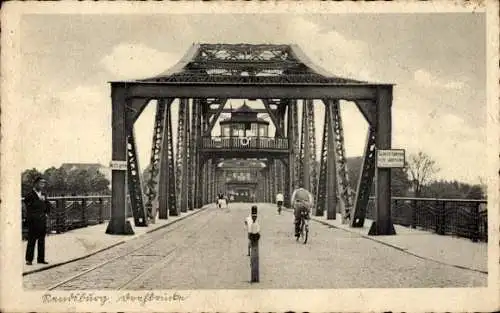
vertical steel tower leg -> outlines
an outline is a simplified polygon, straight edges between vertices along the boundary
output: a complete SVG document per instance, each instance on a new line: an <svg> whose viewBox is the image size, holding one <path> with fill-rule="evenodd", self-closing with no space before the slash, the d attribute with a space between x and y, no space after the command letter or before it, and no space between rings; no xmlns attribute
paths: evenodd
<svg viewBox="0 0 500 313"><path fill-rule="evenodd" d="M171 109L172 101L165 102L165 123L163 131L162 145L160 157L160 171L159 194L158 201L159 219L167 219L169 215L175 216L178 215L178 208L176 199L175 160L173 145L172 118Z"/></svg>
<svg viewBox="0 0 500 313"><path fill-rule="evenodd" d="M185 191L187 196L187 210L192 210L194 206L194 192L193 194L194 189L193 169L193 160L194 162L193 153L194 145L192 133L192 122L191 124L192 119L189 99L186 99L186 152L186 164L185 168L186 170L185 175L186 187Z"/></svg>
<svg viewBox="0 0 500 313"><path fill-rule="evenodd" d="M177 171L176 175L177 183L176 181L177 193L179 196L178 204L180 208L180 212L186 212L188 204L187 202L188 198L187 187L187 180L190 176L187 176L187 139L188 115L189 111L188 106L188 102L186 98L181 98L179 105L179 113L177 149L177 154L176 158L177 160Z"/></svg>
<svg viewBox="0 0 500 313"><path fill-rule="evenodd" d="M122 84L112 84L112 147L112 160L116 161L127 162L127 128L126 115L127 93L126 87ZM112 169L112 188L111 211L111 218L106 230L107 234L132 234L134 233L130 224L126 219L126 171L116 169Z"/></svg>
<svg viewBox="0 0 500 313"><path fill-rule="evenodd" d="M200 99L193 99L193 115L192 148L193 146L192 153L193 158L192 171L192 178L194 190L193 195L193 208L200 208L202 203L201 188L201 177L200 152L200 147L202 143L201 138L202 131L201 128L201 106Z"/></svg>
<svg viewBox="0 0 500 313"><path fill-rule="evenodd" d="M320 164L320 170L318 184L317 192L315 196L316 209L315 214L317 216L322 216L327 208L326 199L327 187L327 175L328 153L328 124L329 126L328 102L324 100L325 110L325 114L323 132Z"/></svg>
<svg viewBox="0 0 500 313"><path fill-rule="evenodd" d="M391 216L391 190L390 186L391 180L391 168L376 168L376 218L369 231L368 235L394 235L395 231ZM392 86L387 86L383 87L378 87L376 105L377 110L376 121L376 146L378 150L391 149L392 127L392 117L391 113L392 97Z"/></svg>
<svg viewBox="0 0 500 313"><path fill-rule="evenodd" d="M332 103L333 109L333 115L335 135L335 143L337 170L339 188L342 218L342 223L345 224L350 220L352 208L352 198L350 189L346 158L345 155L345 150L343 130L342 120L340 112L339 101L335 101Z"/></svg>
<svg viewBox="0 0 500 313"><path fill-rule="evenodd" d="M326 197L327 219L336 219L337 208L338 202L337 203L338 195L337 174L336 157L334 121L334 107L332 102L328 101L328 103L325 112L327 116L327 126L326 124L328 134L327 135L328 144L327 153L327 177L326 182L327 190Z"/></svg>
<svg viewBox="0 0 500 313"><path fill-rule="evenodd" d="M159 99L156 107L155 122L152 146L150 162L149 177L146 188L147 188L146 197L147 195L147 201L145 205L148 216L152 223L156 223L156 218L158 205L154 202L158 200L157 198L159 190L158 181L157 181L161 166L161 160L162 152L166 151L161 149L166 134L164 133L165 127L166 112L165 107L166 107L164 99Z"/></svg>
<svg viewBox="0 0 500 313"><path fill-rule="evenodd" d="M297 149L297 145L299 141L298 132L298 119L297 100L293 99L288 103L287 122L287 131L289 152L288 163L287 188L287 205L290 206L291 197L292 193L296 186L298 186L297 182L298 178L298 173L297 166L299 165L298 160L299 156L299 149Z"/></svg>

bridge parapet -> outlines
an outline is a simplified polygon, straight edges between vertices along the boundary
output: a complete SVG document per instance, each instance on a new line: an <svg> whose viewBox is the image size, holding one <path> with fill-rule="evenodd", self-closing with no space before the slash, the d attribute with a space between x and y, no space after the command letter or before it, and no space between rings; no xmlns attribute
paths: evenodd
<svg viewBox="0 0 500 313"><path fill-rule="evenodd" d="M260 137L203 137L202 144L202 150L215 151L225 150L242 151L254 150L263 151L269 151L288 152L288 138Z"/></svg>

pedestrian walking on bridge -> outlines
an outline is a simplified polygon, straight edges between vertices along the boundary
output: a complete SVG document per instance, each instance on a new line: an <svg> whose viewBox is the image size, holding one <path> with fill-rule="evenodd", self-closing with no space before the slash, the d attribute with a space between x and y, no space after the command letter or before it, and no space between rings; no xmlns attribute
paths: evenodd
<svg viewBox="0 0 500 313"><path fill-rule="evenodd" d="M25 196L24 200L26 207L26 219L28 230L28 239L25 259L27 265L31 265L34 257L34 252L35 244L37 244L37 263L42 264L47 264L45 257L45 242L47 218L52 207L45 194L46 180L41 177L37 177L34 181L34 188Z"/></svg>

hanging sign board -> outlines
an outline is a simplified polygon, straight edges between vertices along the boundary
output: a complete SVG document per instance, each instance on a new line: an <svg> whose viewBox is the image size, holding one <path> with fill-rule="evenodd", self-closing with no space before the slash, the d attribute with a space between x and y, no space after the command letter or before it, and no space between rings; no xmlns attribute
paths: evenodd
<svg viewBox="0 0 500 313"><path fill-rule="evenodd" d="M125 171L127 170L127 162L125 161L120 161L114 160L110 162L110 167L112 170L116 170Z"/></svg>
<svg viewBox="0 0 500 313"><path fill-rule="evenodd" d="M379 168L403 168L405 165L405 149L392 149L390 150L376 150L377 156L376 154L377 166Z"/></svg>

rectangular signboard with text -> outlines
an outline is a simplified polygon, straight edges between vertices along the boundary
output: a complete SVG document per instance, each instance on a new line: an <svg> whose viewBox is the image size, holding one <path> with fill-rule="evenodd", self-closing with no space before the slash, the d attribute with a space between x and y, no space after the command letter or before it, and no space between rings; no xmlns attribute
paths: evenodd
<svg viewBox="0 0 500 313"><path fill-rule="evenodd" d="M405 149L392 149L390 150L377 150L377 168L403 168L405 165Z"/></svg>
<svg viewBox="0 0 500 313"><path fill-rule="evenodd" d="M127 162L125 161L120 161L114 160L110 162L110 168L113 170L119 170L126 171L127 169Z"/></svg>

